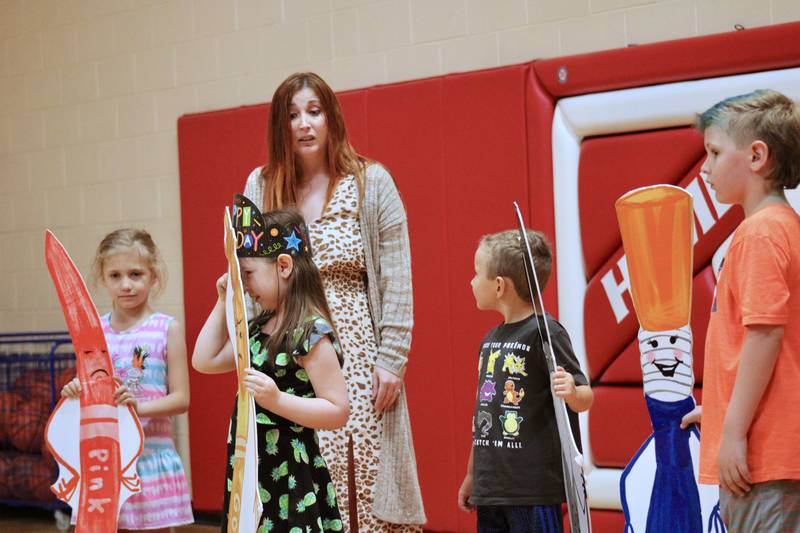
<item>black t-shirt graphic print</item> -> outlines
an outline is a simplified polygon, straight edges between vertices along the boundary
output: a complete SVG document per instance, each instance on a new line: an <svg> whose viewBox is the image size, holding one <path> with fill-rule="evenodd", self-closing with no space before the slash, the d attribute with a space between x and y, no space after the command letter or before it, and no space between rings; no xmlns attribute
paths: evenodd
<svg viewBox="0 0 800 533"><path fill-rule="evenodd" d="M559 440L551 395L550 380L536 322L536 314L519 322L498 325L486 335L481 344L479 358L479 377L473 421L473 488L470 500L473 505L538 505L557 504L565 500ZM573 352L567 332L556 320L546 314L557 364L573 375L577 386L588 383ZM580 442L577 414L569 411L576 442ZM542 334L544 334L544 323L539 316Z"/></svg>

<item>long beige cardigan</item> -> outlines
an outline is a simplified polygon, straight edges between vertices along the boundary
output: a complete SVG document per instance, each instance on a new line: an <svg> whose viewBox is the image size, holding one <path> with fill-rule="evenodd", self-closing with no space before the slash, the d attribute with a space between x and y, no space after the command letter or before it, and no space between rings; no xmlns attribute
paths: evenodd
<svg viewBox="0 0 800 533"><path fill-rule="evenodd" d="M405 209L392 177L381 164L371 163L366 170L364 198L359 213L361 231L367 270L367 283L369 306L378 349L376 364L400 376L404 376L410 347L413 319L410 250ZM374 490L373 514L383 521L400 524L424 524L426 520L417 474L410 422L404 388L395 404L384 413L378 476ZM263 205L263 181L258 167L248 177L244 194L258 205Z"/></svg>

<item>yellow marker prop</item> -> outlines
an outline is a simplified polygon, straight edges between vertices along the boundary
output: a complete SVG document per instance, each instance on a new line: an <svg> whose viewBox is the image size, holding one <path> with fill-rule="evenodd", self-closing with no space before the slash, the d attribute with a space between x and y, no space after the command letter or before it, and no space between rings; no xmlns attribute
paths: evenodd
<svg viewBox="0 0 800 533"><path fill-rule="evenodd" d="M254 400L244 387L243 380L246 369L250 367L250 358L247 319L236 251L236 239L229 212L226 208L224 221L225 231L225 250L228 263L229 278L226 299L226 312L229 336L235 348L238 387L237 402L237 418L235 436L232 484L228 512L228 533L251 532L256 531L262 510L262 506L258 492L255 416Z"/></svg>

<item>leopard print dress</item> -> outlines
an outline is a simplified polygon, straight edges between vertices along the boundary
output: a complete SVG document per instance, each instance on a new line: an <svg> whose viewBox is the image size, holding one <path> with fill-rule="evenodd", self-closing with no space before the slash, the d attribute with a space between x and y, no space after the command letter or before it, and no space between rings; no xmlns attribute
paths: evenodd
<svg viewBox="0 0 800 533"><path fill-rule="evenodd" d="M348 176L339 182L330 201L319 219L309 225L309 230L314 258L324 281L326 295L344 356L343 372L348 386L351 413L346 426L334 431L319 431L321 450L335 485L345 531L376 532L421 532L421 526L389 524L372 516L373 491L378 473L382 420L372 404L372 374L377 352L365 283L366 265L359 223L358 189L354 176ZM350 495L348 491L348 451L351 441L356 492L355 497L358 520L357 529L349 524Z"/></svg>

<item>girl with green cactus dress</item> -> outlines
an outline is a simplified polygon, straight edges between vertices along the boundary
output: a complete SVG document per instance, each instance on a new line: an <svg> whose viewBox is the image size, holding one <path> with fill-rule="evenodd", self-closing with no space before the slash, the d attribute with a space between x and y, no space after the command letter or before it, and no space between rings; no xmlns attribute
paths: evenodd
<svg viewBox="0 0 800 533"><path fill-rule="evenodd" d="M293 211L275 211L261 215L256 207L244 197L237 195L234 211L234 225L238 236L237 250L244 289L265 310L248 324L251 364L244 379L245 389L255 398L256 408L259 492L263 506L258 532L316 533L342 531L343 527L330 474L320 453L316 429L335 429L345 424L349 415L349 403L345 381L341 370L342 360L319 273L312 260L307 230L301 216ZM218 300L199 335L192 358L193 368L206 373L235 371L234 352L227 335L225 313L225 294L228 279L226 273L217 280ZM232 479L236 418L234 408L229 433L224 511L228 509ZM228 531L227 515L223 512L222 532Z"/></svg>

